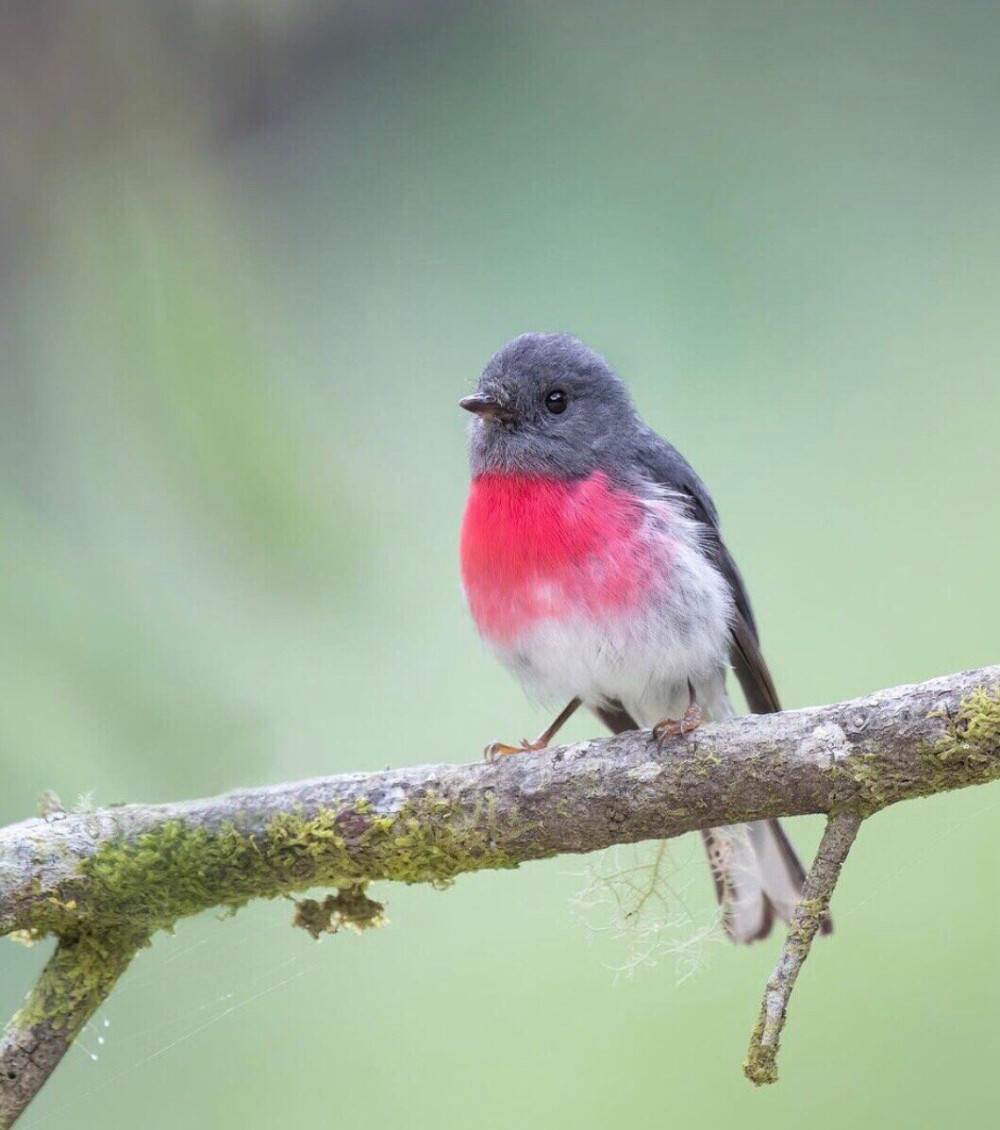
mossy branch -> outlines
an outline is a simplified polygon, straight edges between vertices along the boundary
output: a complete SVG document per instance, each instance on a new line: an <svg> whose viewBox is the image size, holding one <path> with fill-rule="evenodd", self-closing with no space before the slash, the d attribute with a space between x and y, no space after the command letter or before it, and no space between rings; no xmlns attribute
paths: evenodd
<svg viewBox="0 0 1000 1130"><path fill-rule="evenodd" d="M447 886L462 872L515 867L522 862L649 839L665 839L706 827L809 813L850 813L856 821L892 803L996 779L1000 774L1000 666L890 690L841 704L704 726L658 752L648 732L626 734L487 764L433 766L315 779L176 804L127 806L74 813L57 812L0 830L0 934L55 935L58 949L26 1008L13 1019L0 1045L0 1130L6 1130L50 1073L82 1024L111 988L139 946L183 917L213 907L238 908L253 898L272 898L323 885L343 894L301 907L299 918L316 933L344 924L375 925L378 904L363 894L368 882L386 880Z"/></svg>
<svg viewBox="0 0 1000 1130"><path fill-rule="evenodd" d="M69 1047L125 971L138 949L149 942L147 936L127 930L99 938L87 935L59 940L37 983L0 1038L0 1128L9 1128L35 1096L61 1061Z"/></svg>

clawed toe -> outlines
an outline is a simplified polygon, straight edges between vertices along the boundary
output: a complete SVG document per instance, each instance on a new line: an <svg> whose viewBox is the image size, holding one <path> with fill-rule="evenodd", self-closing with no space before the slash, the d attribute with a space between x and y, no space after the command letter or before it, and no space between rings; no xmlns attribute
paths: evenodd
<svg viewBox="0 0 1000 1130"><path fill-rule="evenodd" d="M518 748L507 745L498 741L487 744L483 751L483 756L486 761L493 761L502 756L513 754L519 752Z"/></svg>
<svg viewBox="0 0 1000 1130"><path fill-rule="evenodd" d="M547 748L538 741L530 741L526 738L521 738L521 746L506 746L503 741L493 741L482 751L482 755L490 762L494 762L499 757L509 757L513 754L534 754L540 749Z"/></svg>
<svg viewBox="0 0 1000 1130"><path fill-rule="evenodd" d="M549 727L533 741L522 739L519 746L513 746L498 742L493 742L484 749L484 758L488 761L493 761L502 756L528 752L534 752L548 748L556 735L565 722L574 714L581 704L581 698L573 698L560 713Z"/></svg>
<svg viewBox="0 0 1000 1130"><path fill-rule="evenodd" d="M526 739L522 739L520 745L514 746L499 742L493 742L486 746L483 752L484 759L488 761L494 761L500 757L529 752L534 752L545 747L536 742L530 742Z"/></svg>
<svg viewBox="0 0 1000 1130"><path fill-rule="evenodd" d="M703 722L702 714L696 703L691 703L680 720L666 719L653 726L653 735L656 740L658 752L662 752L664 746L670 739L684 735L697 729Z"/></svg>

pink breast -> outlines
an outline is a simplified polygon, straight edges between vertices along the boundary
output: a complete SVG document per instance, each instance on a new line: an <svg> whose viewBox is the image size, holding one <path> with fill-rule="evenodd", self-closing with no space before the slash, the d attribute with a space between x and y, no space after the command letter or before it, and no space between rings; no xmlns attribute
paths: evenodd
<svg viewBox="0 0 1000 1130"><path fill-rule="evenodd" d="M460 551L462 577L471 611L481 633L495 644L512 644L521 632L542 620L564 617L584 611L596 616L623 610L641 600L650 587L653 569L648 541L643 537L645 513L641 501L613 487L606 475L597 472L584 480L570 482L540 477L488 473L473 479L462 526Z"/></svg>

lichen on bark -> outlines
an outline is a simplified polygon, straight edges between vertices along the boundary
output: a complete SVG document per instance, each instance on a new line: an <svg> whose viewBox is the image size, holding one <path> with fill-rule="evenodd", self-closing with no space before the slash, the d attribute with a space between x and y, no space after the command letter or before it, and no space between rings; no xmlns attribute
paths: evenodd
<svg viewBox="0 0 1000 1130"><path fill-rule="evenodd" d="M391 813L379 814L364 797L351 806L322 809L310 815L279 813L260 831L243 831L237 821L226 821L216 828L190 827L180 820L168 822L131 840L112 840L81 861L76 872L52 890L38 892L27 927L32 937L101 935L127 926L150 935L210 906L235 911L253 898L271 898L325 885L348 889L375 879L448 886L461 872L516 867L518 860L496 846L497 816L493 805L481 804L470 813L456 813L453 803L429 793L408 800Z"/></svg>

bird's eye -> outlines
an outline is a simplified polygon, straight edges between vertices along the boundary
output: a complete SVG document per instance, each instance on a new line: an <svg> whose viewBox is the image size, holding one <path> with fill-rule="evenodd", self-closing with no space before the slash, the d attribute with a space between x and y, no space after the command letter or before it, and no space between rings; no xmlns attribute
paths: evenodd
<svg viewBox="0 0 1000 1130"><path fill-rule="evenodd" d="M546 409L551 413L556 415L561 414L565 411L568 405L568 398L566 393L560 389L554 389L547 393L544 401Z"/></svg>

